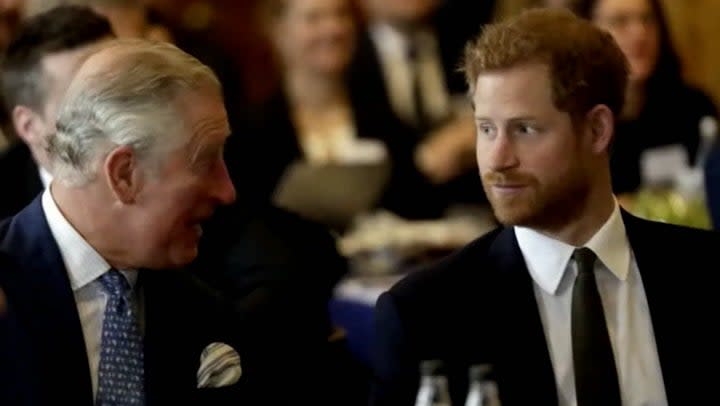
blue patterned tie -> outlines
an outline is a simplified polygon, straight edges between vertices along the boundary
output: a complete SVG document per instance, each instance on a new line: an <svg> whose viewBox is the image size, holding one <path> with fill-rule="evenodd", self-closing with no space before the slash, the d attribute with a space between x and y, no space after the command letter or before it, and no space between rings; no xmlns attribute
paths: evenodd
<svg viewBox="0 0 720 406"><path fill-rule="evenodd" d="M138 322L136 309L132 306L131 293L131 288L125 277L114 268L98 278L109 295L105 311L102 334L101 354L98 372L98 386L96 402L96 406L109 406L144 405L144 379L143 344Z"/></svg>

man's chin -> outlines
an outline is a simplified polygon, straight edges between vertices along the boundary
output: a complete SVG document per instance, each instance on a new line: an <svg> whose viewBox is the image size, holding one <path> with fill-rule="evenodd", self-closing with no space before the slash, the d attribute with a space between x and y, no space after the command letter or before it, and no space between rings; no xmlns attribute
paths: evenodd
<svg viewBox="0 0 720 406"><path fill-rule="evenodd" d="M533 223L532 219L536 217L536 215L530 208L524 207L514 207L510 208L506 207L498 207L494 206L493 210L496 220L501 224L505 226L526 226Z"/></svg>

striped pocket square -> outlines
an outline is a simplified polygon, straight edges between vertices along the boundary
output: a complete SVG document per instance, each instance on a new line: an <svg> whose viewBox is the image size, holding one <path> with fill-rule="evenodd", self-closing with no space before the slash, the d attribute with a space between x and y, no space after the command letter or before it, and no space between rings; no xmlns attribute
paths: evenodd
<svg viewBox="0 0 720 406"><path fill-rule="evenodd" d="M230 346L221 342L216 342L209 345L203 350L200 360L200 367L197 373L198 384L198 388L216 388L231 385L237 382L241 376L242 372L239 353Z"/></svg>

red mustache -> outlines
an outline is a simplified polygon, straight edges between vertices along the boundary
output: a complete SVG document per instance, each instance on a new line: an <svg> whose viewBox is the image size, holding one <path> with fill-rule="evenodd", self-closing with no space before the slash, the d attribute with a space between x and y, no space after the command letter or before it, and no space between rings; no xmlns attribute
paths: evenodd
<svg viewBox="0 0 720 406"><path fill-rule="evenodd" d="M527 174L515 172L488 172L482 175L482 181L487 185L526 185L535 183L535 178Z"/></svg>

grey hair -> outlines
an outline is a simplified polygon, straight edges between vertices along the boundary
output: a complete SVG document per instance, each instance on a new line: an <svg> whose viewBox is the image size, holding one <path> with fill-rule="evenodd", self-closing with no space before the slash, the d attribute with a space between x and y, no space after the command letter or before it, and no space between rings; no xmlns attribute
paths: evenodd
<svg viewBox="0 0 720 406"><path fill-rule="evenodd" d="M140 163L158 166L168 151L188 143L191 132L187 131L177 103L178 97L185 92L209 87L221 92L221 87L218 79L211 69L171 44L137 39L113 40L99 52L112 54L112 63L107 62L94 69L84 66L68 88L58 113L56 133L49 138L47 149L54 177L68 185L80 186L95 179L98 162L119 146L127 146L133 150Z"/></svg>

